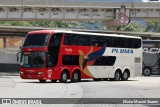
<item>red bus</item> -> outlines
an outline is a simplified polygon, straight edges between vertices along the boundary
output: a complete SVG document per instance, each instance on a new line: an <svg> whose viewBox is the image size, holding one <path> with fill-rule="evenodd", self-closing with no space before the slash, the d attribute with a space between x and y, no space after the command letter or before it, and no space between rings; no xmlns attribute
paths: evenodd
<svg viewBox="0 0 160 107"><path fill-rule="evenodd" d="M105 34L94 33L80 32L67 31L57 30L41 30L29 32L26 38L22 48L21 56L21 60L20 77L23 79L39 79L40 82L46 82L46 80L50 80L55 83L58 79L61 82L67 82L67 79L69 79L73 82L77 82L85 78L93 78L94 80L98 80L111 78L115 80L127 80L133 74L137 76L137 73L132 73L130 69L131 68L135 65L128 67L114 65L120 62L115 63L118 58L116 55L123 56L119 59L125 59L124 56L127 56L126 59L127 61L130 56L132 57L130 62L133 62L135 57L138 65L134 66L138 67L141 65L141 54L137 54L137 56L133 57L133 53L141 52L141 38L137 37L133 37L117 35L109 34L108 33L109 37ZM114 72L110 72L113 65L114 67ZM108 52L106 55L106 47L108 47ZM118 46L121 42L121 48L118 48ZM123 43L128 40L129 42ZM129 45L133 43L133 46ZM117 41L113 43L112 41ZM114 48L111 47L114 46ZM131 47L125 47L129 46ZM139 72L141 71L136 71Z"/></svg>

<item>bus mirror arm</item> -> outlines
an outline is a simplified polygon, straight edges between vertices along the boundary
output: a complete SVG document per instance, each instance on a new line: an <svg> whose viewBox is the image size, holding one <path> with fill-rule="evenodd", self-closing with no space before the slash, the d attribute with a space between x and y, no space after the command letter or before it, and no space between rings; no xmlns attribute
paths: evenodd
<svg viewBox="0 0 160 107"><path fill-rule="evenodd" d="M16 54L17 58L17 62L19 62L19 54L22 52L19 52Z"/></svg>

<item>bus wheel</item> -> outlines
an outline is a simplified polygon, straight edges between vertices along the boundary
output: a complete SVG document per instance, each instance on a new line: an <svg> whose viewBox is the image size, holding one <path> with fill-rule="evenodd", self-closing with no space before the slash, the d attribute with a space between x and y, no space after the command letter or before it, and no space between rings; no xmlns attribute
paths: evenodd
<svg viewBox="0 0 160 107"><path fill-rule="evenodd" d="M143 75L146 76L150 76L151 74L151 68L146 67L146 68L143 69Z"/></svg>
<svg viewBox="0 0 160 107"><path fill-rule="evenodd" d="M45 83L47 81L45 80L39 80L40 83Z"/></svg>
<svg viewBox="0 0 160 107"><path fill-rule="evenodd" d="M129 76L129 73L127 72L123 72L122 79L124 81L128 80Z"/></svg>
<svg viewBox="0 0 160 107"><path fill-rule="evenodd" d="M51 80L52 83L54 83L58 80Z"/></svg>
<svg viewBox="0 0 160 107"><path fill-rule="evenodd" d="M73 82L77 82L81 80L80 73L77 71L75 71L72 76L71 82L72 81Z"/></svg>
<svg viewBox="0 0 160 107"><path fill-rule="evenodd" d="M59 81L62 83L68 82L67 81L68 76L66 71L63 71L62 73Z"/></svg>
<svg viewBox="0 0 160 107"><path fill-rule="evenodd" d="M113 79L115 81L119 81L121 79L121 75L119 71L116 71Z"/></svg>

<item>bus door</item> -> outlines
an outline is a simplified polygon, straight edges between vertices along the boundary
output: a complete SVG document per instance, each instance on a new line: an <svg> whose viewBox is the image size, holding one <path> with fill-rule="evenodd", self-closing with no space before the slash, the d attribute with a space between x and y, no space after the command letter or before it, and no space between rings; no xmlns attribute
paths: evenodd
<svg viewBox="0 0 160 107"><path fill-rule="evenodd" d="M46 65L48 74L48 78L52 78L53 75L52 75L54 71L53 72L53 67L55 67L58 63L59 54L60 48L62 37L62 33L56 33L51 36L48 48L47 57L47 61Z"/></svg>

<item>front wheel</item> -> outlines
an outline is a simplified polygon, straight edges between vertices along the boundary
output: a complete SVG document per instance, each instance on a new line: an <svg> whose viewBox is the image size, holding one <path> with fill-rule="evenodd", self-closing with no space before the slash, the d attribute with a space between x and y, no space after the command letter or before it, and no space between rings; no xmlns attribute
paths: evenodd
<svg viewBox="0 0 160 107"><path fill-rule="evenodd" d="M116 71L113 79L115 81L119 81L121 79L121 75L120 72Z"/></svg>
<svg viewBox="0 0 160 107"><path fill-rule="evenodd" d="M63 71L62 73L59 81L62 83L66 83L67 81L68 76L66 71Z"/></svg>

